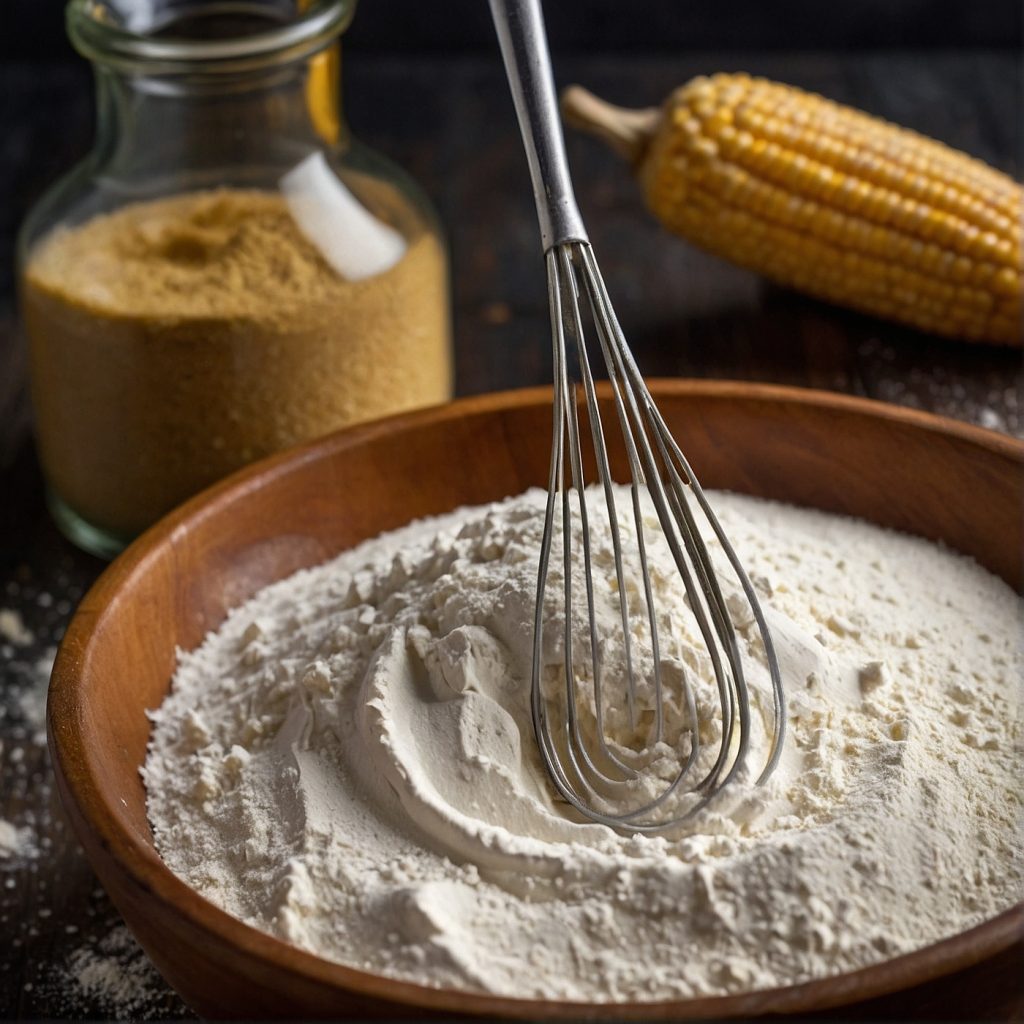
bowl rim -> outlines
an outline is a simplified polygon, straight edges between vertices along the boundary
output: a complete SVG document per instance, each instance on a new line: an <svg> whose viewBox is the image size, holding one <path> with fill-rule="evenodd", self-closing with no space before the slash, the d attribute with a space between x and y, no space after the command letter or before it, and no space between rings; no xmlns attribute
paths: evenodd
<svg viewBox="0 0 1024 1024"><path fill-rule="evenodd" d="M532 387L474 396L348 428L271 456L242 469L185 502L144 533L105 570L82 599L60 644L49 686L46 717L48 741L62 799L79 834L90 831L119 869L160 904L160 910L222 940L242 955L321 986L414 1009L508 1017L601 1017L658 1019L818 1009L868 999L927 982L978 963L1024 939L1024 900L974 927L917 950L854 971L784 986L736 994L641 1002L587 1002L534 999L428 986L363 970L327 960L249 925L207 900L166 866L156 849L122 827L115 804L97 778L96 753L84 743L81 729L84 706L77 693L77 682L89 669L92 637L101 621L115 609L122 586L147 570L162 542L175 543L192 522L201 522L221 505L256 489L265 481L385 435L464 416L487 414L551 402L551 387ZM871 399L808 388L718 380L653 379L648 382L653 396L734 399L853 413L963 440L1024 465L1024 441L956 420Z"/></svg>

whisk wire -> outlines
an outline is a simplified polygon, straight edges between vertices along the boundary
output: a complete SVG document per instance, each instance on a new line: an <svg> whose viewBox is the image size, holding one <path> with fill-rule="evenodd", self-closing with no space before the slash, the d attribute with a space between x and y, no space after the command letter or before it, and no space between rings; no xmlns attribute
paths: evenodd
<svg viewBox="0 0 1024 1024"><path fill-rule="evenodd" d="M584 332L578 304L579 297L569 249L561 247L558 256L563 276L572 282L575 301L572 306L571 318L579 368L583 384L599 482L604 495L612 541L616 580L624 580L621 539L619 534L617 510L612 487L612 479L594 381L585 349ZM592 644L594 648L595 706L596 726L603 752L615 765L629 776L635 776L635 772L610 750L603 736L603 690L599 667L597 635L592 588L588 604ZM630 728L635 728L635 677L633 672L631 635L629 625L628 597L625 587L619 587L618 597L627 685L626 697ZM586 519L586 494L581 466L578 474L577 485L582 518ZM660 670L655 684L660 687ZM575 422L577 411L573 408L573 418Z"/></svg>
<svg viewBox="0 0 1024 1024"><path fill-rule="evenodd" d="M700 593L694 582L691 563L700 575L704 571L703 558L709 556L699 537L694 535L685 519L673 518L656 460L648 438L649 425L643 420L638 399L647 398L646 407L652 404L645 388L638 397L634 387L623 388L619 382L629 378L629 369L624 356L625 340L609 303L596 261L588 247L584 247L583 260L588 273L586 279L609 374L614 365L619 390L625 390L627 415L621 418L622 431L631 435L626 448L636 453L631 434L635 430L646 471L646 485L656 510L663 533L683 582L687 597L711 660L723 709L722 739L719 756L709 775L698 787L712 785L727 756L733 728L727 695L728 683ZM681 524L685 527L682 531L683 548L680 547L677 527ZM666 458L665 465L671 474L671 461ZM690 734L697 735L694 727Z"/></svg>
<svg viewBox="0 0 1024 1024"><path fill-rule="evenodd" d="M697 813L744 770L751 734L750 696L737 638L715 566L689 501L695 498L736 575L762 635L771 676L776 724L771 756L758 781L767 778L779 758L784 717L781 683L764 617L754 591L683 454L669 432L637 368L609 302L597 262L587 243L572 241L547 252L555 386L549 483L538 575L532 705L539 750L556 789L578 811L593 820L630 831L659 832ZM675 746L690 745L671 777L660 780L657 794L621 811L607 809L623 799L665 740L664 693L658 614L653 591L641 493L648 492L660 529L681 579L717 685L720 725L713 761L703 778L683 789L701 754L700 708L684 667L679 688L685 710L685 724ZM651 657L651 696L645 709L652 717L640 747L637 686L622 528L594 376L590 366L581 306L585 299L605 366L630 470L631 511L642 586L635 598L647 626ZM617 698L607 691L604 659L597 624L594 551L579 412L586 410L598 489L608 518L622 636L624 701L634 746L610 743L605 710ZM561 519L565 714L560 725L550 717L542 681L544 607L556 515ZM576 660L577 619L573 570L577 534L582 562L589 644L592 740L585 739L579 689L587 674L587 664ZM662 813L674 795L692 794L685 807ZM570 379L568 353L570 344L577 360L579 384Z"/></svg>
<svg viewBox="0 0 1024 1024"><path fill-rule="evenodd" d="M727 784L743 767L750 742L749 694L730 618L707 547L702 542L673 459L685 477L685 486L691 491L722 546L752 610L764 643L772 684L776 735L769 760L758 781L766 780L777 764L786 730L781 680L770 634L752 585L699 485L695 474L669 431L641 375L616 318L593 253L586 246L583 258L593 273L595 293L591 295L595 310L617 344L611 347L612 356L621 375L627 376L639 400L633 399L631 412L639 430L643 428L637 406L641 401L653 424L652 431L671 482L676 522L685 526L682 536L730 666L735 695L724 677L715 644L710 641L702 615L696 614L718 680L723 719L722 742L716 763L698 788ZM658 484L650 491L692 605L696 602L686 565L673 541L673 533L661 511L658 474L648 459L651 476ZM717 781L728 757L737 709L739 713L739 747L728 775Z"/></svg>
<svg viewBox="0 0 1024 1024"><path fill-rule="evenodd" d="M591 641L591 654L596 698L600 700L600 660L594 615L593 572L591 556L589 522L586 509L575 393L569 382L565 340L565 318L566 290L556 276L551 290L552 307L561 310L553 335L555 349L554 358L559 408L559 441L553 452L555 456L553 468L561 503L563 554L563 599L566 612L564 625L566 718L564 744L569 766L578 786L591 798L596 797L591 778L610 786L615 781L597 766L581 734L577 695L573 640L575 629L573 593L572 523L571 496L573 488L579 496L583 527L581 531L584 560L584 573ZM565 448L566 434L569 446L569 470L572 487L566 485ZM608 751L604 735L599 732L601 752ZM546 544L550 546L550 531L545 524ZM575 318L577 333L581 330L577 311ZM538 590L538 601L542 600L542 592ZM549 266L555 261L553 253Z"/></svg>
<svg viewBox="0 0 1024 1024"><path fill-rule="evenodd" d="M689 464L665 423L637 369L631 355L627 349L627 355L647 395L659 428L659 436L664 437L674 456L687 475L692 493L706 518L740 584L763 643L772 688L774 726L772 747L764 769L756 782L763 784L776 768L783 749L786 733L785 694L773 639L752 583Z"/></svg>

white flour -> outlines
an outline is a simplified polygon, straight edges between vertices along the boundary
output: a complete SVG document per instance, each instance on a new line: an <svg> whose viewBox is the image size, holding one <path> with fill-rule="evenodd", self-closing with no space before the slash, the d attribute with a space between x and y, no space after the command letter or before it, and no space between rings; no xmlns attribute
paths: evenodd
<svg viewBox="0 0 1024 1024"><path fill-rule="evenodd" d="M74 950L68 961L63 979L69 995L74 994L89 1000L121 1019L138 1019L137 1015L151 1010L163 993L164 987L159 975L124 925L114 928L97 943L84 945Z"/></svg>
<svg viewBox="0 0 1024 1024"><path fill-rule="evenodd" d="M6 819L0 818L0 861L13 858L34 856L35 850L34 836L31 829L19 827Z"/></svg>
<svg viewBox="0 0 1024 1024"><path fill-rule="evenodd" d="M744 783L668 838L621 837L600 825L576 823L552 798L537 761L527 707L533 606L543 495L531 494L412 525L267 589L237 611L193 653L182 654L170 697L155 714L151 751L143 772L157 845L169 866L210 899L246 921L330 959L424 983L523 996L615 1000L739 992L846 971L914 949L992 917L1024 896L1019 760L1022 605L1010 589L968 560L867 524L729 495L713 496L721 519L762 596L781 657L788 697L790 733L784 763L764 789ZM675 609L661 649L666 674L686 674L700 694L712 684L706 657L697 653L680 583L664 549L650 552L659 605ZM618 658L607 525L593 522L601 642L608 665ZM760 642L743 634L757 707L766 702ZM551 604L544 656L552 676L562 659L557 608Z"/></svg>
<svg viewBox="0 0 1024 1024"><path fill-rule="evenodd" d="M32 643L35 635L26 627L19 610L12 608L0 608L0 637L8 642L17 646L26 646Z"/></svg>

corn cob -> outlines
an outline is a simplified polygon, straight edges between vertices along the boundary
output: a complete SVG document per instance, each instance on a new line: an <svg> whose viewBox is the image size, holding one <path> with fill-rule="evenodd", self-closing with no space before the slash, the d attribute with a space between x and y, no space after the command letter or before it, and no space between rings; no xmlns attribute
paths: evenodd
<svg viewBox="0 0 1024 1024"><path fill-rule="evenodd" d="M796 88L735 73L696 78L671 94L661 110L630 111L608 105L576 85L565 91L562 105L568 121L603 138L634 163L649 208L666 227L701 247L786 285L827 300L939 334L1017 346L1022 342L1021 220L1024 213L1024 191L1009 176L938 142Z"/></svg>

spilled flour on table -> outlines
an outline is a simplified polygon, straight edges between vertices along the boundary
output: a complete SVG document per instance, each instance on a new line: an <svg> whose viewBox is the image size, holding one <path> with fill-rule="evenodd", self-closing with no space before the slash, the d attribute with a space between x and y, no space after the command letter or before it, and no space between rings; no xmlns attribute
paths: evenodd
<svg viewBox="0 0 1024 1024"><path fill-rule="evenodd" d="M118 926L94 945L81 946L71 953L64 971L64 979L70 994L89 1000L117 1018L129 1017L146 1009L157 999L164 996L167 988L156 970L125 926Z"/></svg>

